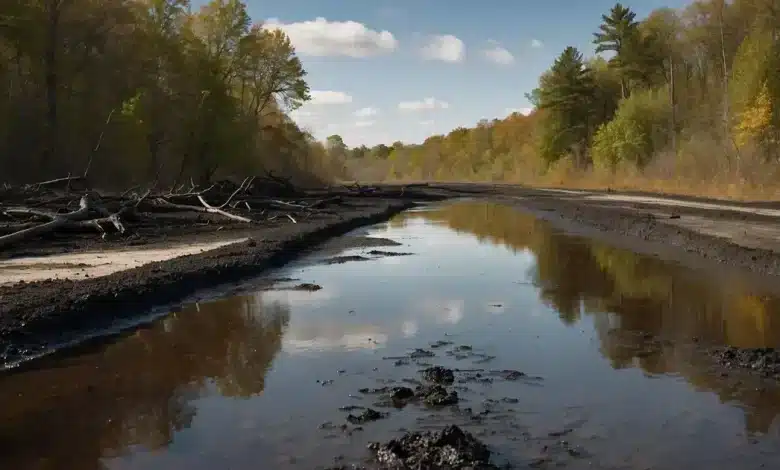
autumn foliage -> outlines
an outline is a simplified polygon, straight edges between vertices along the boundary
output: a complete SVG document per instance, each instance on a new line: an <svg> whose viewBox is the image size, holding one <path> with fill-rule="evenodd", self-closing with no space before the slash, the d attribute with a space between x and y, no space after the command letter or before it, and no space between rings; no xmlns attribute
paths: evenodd
<svg viewBox="0 0 780 470"><path fill-rule="evenodd" d="M349 165L358 177L376 177L378 173L390 179L504 180L546 185L631 187L744 197L780 197L778 162L780 155L780 24L780 0L699 0L682 10L661 9L640 20L630 8L619 3L594 22L593 42L599 55L588 59L574 47L567 47L540 78L538 88L526 94L536 110L528 116L514 114L506 118L479 122L475 127L455 129L446 135L429 137L423 144L353 149Z"/></svg>
<svg viewBox="0 0 780 470"><path fill-rule="evenodd" d="M290 120L287 113L310 98L304 70L288 38L280 30L269 31L251 22L244 3L239 0L213 0L195 12L187 0L3 0L0 4L0 132L0 183L23 183L88 172L94 184L125 186L158 178L163 183L192 180L198 183L235 174L257 174L269 170L306 180L324 179L333 173L326 149Z"/></svg>

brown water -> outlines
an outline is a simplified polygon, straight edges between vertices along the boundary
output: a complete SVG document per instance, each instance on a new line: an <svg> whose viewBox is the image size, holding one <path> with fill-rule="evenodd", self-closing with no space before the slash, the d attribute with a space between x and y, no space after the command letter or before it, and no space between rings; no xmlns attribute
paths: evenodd
<svg viewBox="0 0 780 470"><path fill-rule="evenodd" d="M710 343L751 346L780 345L780 300L755 291L739 277L717 282L707 274L568 236L508 207L482 203L460 203L408 214L368 230L368 235L391 238L404 244L391 250L416 254L334 265L316 265L311 258L277 273L322 285L320 292L264 291L189 306L145 328L101 346L42 361L39 368L0 377L0 469L200 469L315 468L365 459L365 443L397 435L399 429L418 429L456 423L481 436L505 460L523 466L544 455L550 458L543 468L709 469L776 468L780 461L780 391L776 388L710 372L708 360L689 346L693 336ZM539 379L458 384L462 407L484 412L480 421L455 410L389 409L389 417L350 433L337 428L348 414L338 408L347 405L373 406L377 398L357 390L419 377L417 364L395 366L392 358L441 340L453 342L425 361L450 367L519 370ZM447 353L460 344L473 347L474 355L459 356ZM560 450L562 438L580 451L576 456ZM639 331L669 339L660 343ZM549 432L569 431L564 437L550 437Z"/></svg>

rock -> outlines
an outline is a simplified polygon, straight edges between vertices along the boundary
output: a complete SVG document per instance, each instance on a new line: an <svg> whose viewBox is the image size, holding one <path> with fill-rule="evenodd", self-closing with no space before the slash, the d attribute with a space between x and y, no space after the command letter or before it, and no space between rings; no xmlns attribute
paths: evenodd
<svg viewBox="0 0 780 470"><path fill-rule="evenodd" d="M306 291L315 292L313 291L318 291L322 289L322 287L316 284L310 283L301 283L292 288L292 290Z"/></svg>
<svg viewBox="0 0 780 470"><path fill-rule="evenodd" d="M780 373L780 351L773 348L747 348L725 347L723 348L717 348L712 351L712 355L720 365L729 368L740 368L747 369L769 376Z"/></svg>
<svg viewBox="0 0 780 470"><path fill-rule="evenodd" d="M410 432L397 439L393 439L384 444L373 443L368 446L375 454L377 462L384 468L466 469L499 469L490 462L491 451L485 445L470 433L452 425L439 432Z"/></svg>
<svg viewBox="0 0 780 470"><path fill-rule="evenodd" d="M425 380L435 383L448 385L454 383L454 375L452 370L444 367L438 366L434 366L423 370L422 373Z"/></svg>
<svg viewBox="0 0 780 470"><path fill-rule="evenodd" d="M502 375L504 379L510 381L514 381L527 376L526 375L526 374L522 372L514 370L504 370Z"/></svg>
<svg viewBox="0 0 780 470"><path fill-rule="evenodd" d="M460 401L456 391L449 391L441 385L422 385L417 387L415 392L415 396L420 399L426 404L430 406L447 406L456 404Z"/></svg>
<svg viewBox="0 0 780 470"><path fill-rule="evenodd" d="M394 387L391 391L391 399L398 401L408 400L414 397L414 392L411 388L405 387Z"/></svg>
<svg viewBox="0 0 780 470"><path fill-rule="evenodd" d="M388 414L379 412L370 408L366 408L361 414L356 416L351 414L347 416L346 420L352 424L363 424L385 418Z"/></svg>
<svg viewBox="0 0 780 470"><path fill-rule="evenodd" d="M414 359L428 357L434 357L435 353L434 352L419 348L416 348L414 351L409 354L409 358L410 357Z"/></svg>

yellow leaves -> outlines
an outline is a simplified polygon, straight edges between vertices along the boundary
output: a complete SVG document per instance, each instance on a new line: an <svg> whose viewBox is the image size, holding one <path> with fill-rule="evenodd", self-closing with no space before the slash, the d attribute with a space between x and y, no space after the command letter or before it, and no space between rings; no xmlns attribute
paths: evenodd
<svg viewBox="0 0 780 470"><path fill-rule="evenodd" d="M139 110L139 103L142 96L142 92L140 91L133 96L122 103L120 110L120 115L129 118L135 116Z"/></svg>
<svg viewBox="0 0 780 470"><path fill-rule="evenodd" d="M734 130L736 143L740 148L751 142L763 141L766 138L772 124L773 112L773 104L771 95L766 80L764 80L752 104L746 107L739 115L738 121Z"/></svg>

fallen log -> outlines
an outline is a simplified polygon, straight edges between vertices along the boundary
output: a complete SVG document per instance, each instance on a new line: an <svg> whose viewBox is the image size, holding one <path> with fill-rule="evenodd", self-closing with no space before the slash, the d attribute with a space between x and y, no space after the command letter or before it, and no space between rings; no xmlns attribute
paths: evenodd
<svg viewBox="0 0 780 470"><path fill-rule="evenodd" d="M202 201L202 196L198 196L204 206L197 206L173 203L162 198L157 198L154 202L162 207L177 210L216 214L227 218L245 223L251 223L255 221L249 218L233 214L221 209L213 207L203 200Z"/></svg>
<svg viewBox="0 0 780 470"><path fill-rule="evenodd" d="M82 196L79 202L79 209L75 211L63 214L58 214L49 222L28 228L6 235L0 237L0 248L51 232L71 222L84 220L89 218L91 207L91 202L89 196Z"/></svg>

